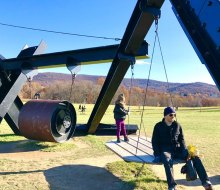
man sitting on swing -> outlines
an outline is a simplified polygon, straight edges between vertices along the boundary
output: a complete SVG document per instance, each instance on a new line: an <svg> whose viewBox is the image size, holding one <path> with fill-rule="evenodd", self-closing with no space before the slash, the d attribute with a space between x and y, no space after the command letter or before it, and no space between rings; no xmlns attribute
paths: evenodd
<svg viewBox="0 0 220 190"><path fill-rule="evenodd" d="M152 145L154 153L155 158L153 162L156 163L162 162L164 166L167 179L168 186L168 190L176 190L176 183L174 179L173 170L173 159L177 159L186 160L190 158L185 142L182 127L175 119L176 114L175 110L171 107L164 108L164 117L161 122L159 122L155 125L152 137ZM203 187L207 190L213 190L212 185L208 177L204 167L199 157L195 156L196 157L191 158L193 162L195 168L202 183Z"/></svg>

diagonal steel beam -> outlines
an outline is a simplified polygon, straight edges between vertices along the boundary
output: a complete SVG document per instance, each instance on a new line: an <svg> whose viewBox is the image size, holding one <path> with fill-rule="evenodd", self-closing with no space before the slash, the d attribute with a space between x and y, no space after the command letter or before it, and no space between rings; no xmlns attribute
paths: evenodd
<svg viewBox="0 0 220 190"><path fill-rule="evenodd" d="M94 134L98 126L114 95L118 88L128 69L130 65L134 60L134 56L137 54L140 47L143 42L145 37L156 17L159 17L160 9L164 1L165 0L138 0L127 27L118 50L113 61L105 81L93 110L87 124L89 134ZM146 53L147 55L147 48Z"/></svg>
<svg viewBox="0 0 220 190"><path fill-rule="evenodd" d="M203 14L199 14L201 10L200 3L190 3L190 1L174 0L170 0L175 14L185 33L201 61L206 67L211 75L217 86L220 91L220 88L220 41L220 26L219 22L220 18L220 3L217 1L210 1L204 4L203 10Z"/></svg>
<svg viewBox="0 0 220 190"><path fill-rule="evenodd" d="M0 110L1 110L0 114L0 118L4 118L7 112L8 112L17 96L21 89L23 85L26 81L27 80L26 76L22 73L19 74L13 73L12 76L14 79L11 80L10 83L6 83L2 84L1 89L1 95ZM2 91L3 88L7 89L4 91ZM10 88L6 88L6 85L10 86L8 87Z"/></svg>
<svg viewBox="0 0 220 190"><path fill-rule="evenodd" d="M21 135L20 132L18 125L18 117L21 109L23 105L23 103L19 97L17 96L12 104L10 108L6 114L4 118L8 124L9 126L16 135Z"/></svg>
<svg viewBox="0 0 220 190"><path fill-rule="evenodd" d="M35 71L25 70L22 71L18 70L14 70L10 72L2 71L1 70L0 76L1 80L0 91L0 123L3 118L4 118L10 127L16 135L20 135L20 133L18 125L18 116L23 105L23 104L18 95L22 87L27 80L27 76L29 76L33 75ZM18 58L21 57L35 55L42 53L45 49L46 47L44 42L41 42L38 46L27 48L29 47L25 46L18 56ZM4 61L4 57L1 57L0 62Z"/></svg>

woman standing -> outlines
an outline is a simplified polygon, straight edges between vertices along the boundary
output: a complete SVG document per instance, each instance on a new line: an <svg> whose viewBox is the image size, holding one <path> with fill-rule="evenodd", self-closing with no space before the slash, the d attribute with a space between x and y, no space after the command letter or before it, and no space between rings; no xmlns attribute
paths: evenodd
<svg viewBox="0 0 220 190"><path fill-rule="evenodd" d="M129 140L127 136L124 120L126 119L126 115L128 115L129 111L130 110L125 110L125 99L124 94L120 94L117 99L115 103L115 107L113 113L114 111L114 118L116 122L117 130L117 134L116 132L117 138L117 142L119 143L121 142L120 137L121 132L124 137L124 141L126 142L130 141Z"/></svg>

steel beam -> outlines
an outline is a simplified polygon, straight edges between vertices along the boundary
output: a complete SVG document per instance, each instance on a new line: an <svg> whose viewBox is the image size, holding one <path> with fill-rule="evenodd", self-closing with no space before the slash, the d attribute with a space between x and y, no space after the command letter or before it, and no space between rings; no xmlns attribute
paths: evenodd
<svg viewBox="0 0 220 190"><path fill-rule="evenodd" d="M34 72L34 68L32 68L33 70L25 70L1 71L0 76L1 81L0 90L0 123L4 117L6 121L10 127L16 135L20 135L19 127L18 126L18 116L23 105L23 104L18 95L22 87L27 80L27 77L32 77L35 71ZM37 46L28 48L27 44L23 49L18 56L18 58L20 57L21 58L27 56L36 55L42 53L44 51L46 47L44 42L42 42ZM0 60L0 64L6 60L3 56L2 56Z"/></svg>
<svg viewBox="0 0 220 190"><path fill-rule="evenodd" d="M77 50L68 51L53 53L38 55L31 56L24 53L20 54L20 56L16 58L2 60L0 63L0 68L3 70L18 70L32 68L37 68L41 69L42 68L59 67L63 67L67 65L73 65L77 63L80 63L80 65L96 64L98 63L111 62L115 55L119 47L119 45L112 45L108 46L104 46L100 47ZM144 58L146 57L144 49L145 49L145 45L140 48L141 49L140 53L135 55L141 57L139 58ZM30 50L25 53L29 52L33 52Z"/></svg>
<svg viewBox="0 0 220 190"><path fill-rule="evenodd" d="M120 45L114 45L95 48L91 48L80 50L69 51L56 53L46 54L42 55L46 47L46 43L42 42L38 46L30 47L26 45L24 47L17 57L18 58L6 59L2 56L0 58L0 70L1 68L0 77L0 111L1 109L0 118L0 122L4 118L16 135L20 134L18 126L18 116L23 104L19 97L17 96L21 89L23 85L27 80L27 78L32 76L36 70L38 68L55 66L65 64L65 66L72 66L72 67L81 65L98 63L99 62L107 62L112 60ZM144 44L140 49L137 55L137 58L146 58L146 52L147 44ZM76 61L81 60L82 62Z"/></svg>
<svg viewBox="0 0 220 190"><path fill-rule="evenodd" d="M14 104L14 100L15 100L23 85L27 80L26 76L22 73L12 73L11 76L11 80L10 82L6 82L2 83L2 85L0 89L1 91L1 96L0 94L1 99L0 104L0 110L1 110L0 114L0 118L4 118L6 114L10 109L13 104Z"/></svg>
<svg viewBox="0 0 220 190"><path fill-rule="evenodd" d="M112 99L119 86L127 71L131 63L134 59L134 56L137 54L140 47L143 42L146 35L155 19L159 15L155 15L151 8L153 8L159 11L164 1L165 0L139 0L136 5L123 37L121 43L113 61L105 81L98 98L90 117L87 124L89 134L94 134L100 122ZM148 53L146 48L146 54Z"/></svg>
<svg viewBox="0 0 220 190"><path fill-rule="evenodd" d="M4 118L14 133L14 134L19 135L21 135L20 132L18 125L18 118L20 111L23 106L23 103L19 97L17 96L14 101L9 110L6 114Z"/></svg>
<svg viewBox="0 0 220 190"><path fill-rule="evenodd" d="M18 77L18 73L14 72L9 72L1 71L0 74L0 105L1 109L0 116L0 124L4 117L9 126L16 135L20 135L20 132L18 128L18 117L19 111L23 105L23 104L19 97L16 95L15 101L14 101L7 97L7 94L13 86L13 85ZM1 55L0 61L3 61L1 60L6 59L2 56ZM7 104L11 104L9 105L7 107Z"/></svg>
<svg viewBox="0 0 220 190"><path fill-rule="evenodd" d="M174 0L170 0L173 6L173 9L176 16L194 49L201 61L207 68L218 88L220 90L220 42L220 2L217 0L209 1L205 2L188 0L190 1Z"/></svg>

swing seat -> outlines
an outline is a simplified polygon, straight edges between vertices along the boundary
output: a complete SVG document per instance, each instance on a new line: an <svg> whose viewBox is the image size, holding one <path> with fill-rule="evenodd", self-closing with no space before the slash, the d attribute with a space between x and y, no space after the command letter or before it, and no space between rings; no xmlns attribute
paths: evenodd
<svg viewBox="0 0 220 190"><path fill-rule="evenodd" d="M150 138L134 136L129 136L129 142L126 142L122 141L119 143L117 143L117 140L113 140L106 143L106 146L115 153L119 156L120 156L124 161L129 162L146 163L160 165L163 163L155 163L153 162L154 158L152 146ZM183 163L183 161L181 160L174 160L174 164Z"/></svg>
<svg viewBox="0 0 220 190"><path fill-rule="evenodd" d="M115 153L119 156L125 161L130 162L146 163L150 163L154 164L153 161L154 159L152 146L150 138L134 136L129 136L129 142L126 142L122 141L119 143L117 143L117 140L113 140L109 142L106 143L106 146Z"/></svg>

